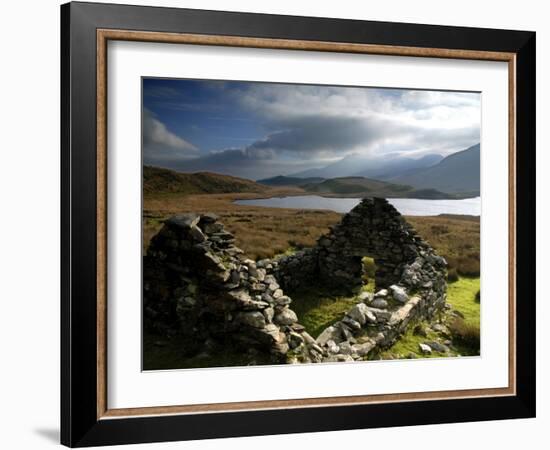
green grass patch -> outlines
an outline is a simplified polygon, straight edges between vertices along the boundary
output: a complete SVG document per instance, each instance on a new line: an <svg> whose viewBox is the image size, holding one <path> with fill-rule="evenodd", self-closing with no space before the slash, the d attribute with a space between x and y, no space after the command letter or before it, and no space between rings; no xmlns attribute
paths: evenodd
<svg viewBox="0 0 550 450"><path fill-rule="evenodd" d="M298 291L292 293L293 302L290 306L296 313L299 319L299 323L303 325L308 333L315 338L328 326L341 319L348 310L358 302L356 296L343 296L331 295L321 289L312 288Z"/></svg>
<svg viewBox="0 0 550 450"><path fill-rule="evenodd" d="M455 309L464 315L464 319L465 323L479 327L480 325L480 303L476 301L476 295L480 288L480 278L459 278L459 280L453 283L448 283L447 296L447 302Z"/></svg>
<svg viewBox="0 0 550 450"><path fill-rule="evenodd" d="M434 351L430 354L425 355L420 352L419 344L429 341L437 340L438 334L430 330L427 333L427 337L416 335L414 333L415 324L411 323L405 334L390 348L380 353L380 359L388 359L389 354L394 358L398 359L405 358L411 353L415 354L417 357L428 358L437 358L446 355L450 355L454 356L458 353L452 351L448 353L439 353ZM426 326L430 323L425 322L421 322L421 324Z"/></svg>

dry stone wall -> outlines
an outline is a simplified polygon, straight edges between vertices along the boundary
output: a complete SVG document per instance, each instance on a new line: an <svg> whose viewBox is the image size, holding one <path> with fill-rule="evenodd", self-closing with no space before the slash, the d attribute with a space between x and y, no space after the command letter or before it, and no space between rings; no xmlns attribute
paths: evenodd
<svg viewBox="0 0 550 450"><path fill-rule="evenodd" d="M368 358L372 354L393 344L412 321L431 318L446 305L446 263L414 230L387 200L366 198L326 234L319 239L317 246L282 258L253 261L244 257L242 250L234 245L235 239L212 214L201 215L189 214L175 216L166 221L162 229L152 240L144 261L144 302L146 323L162 333L187 335L200 348L206 342L214 340L245 349L252 347L269 355L273 361L294 363L351 361ZM338 321L326 329L315 339L306 332L291 307L292 299L287 293L310 284L325 284L327 288L355 292L357 303ZM361 261L364 256L374 257L376 268L376 293L361 292L363 267Z"/></svg>
<svg viewBox="0 0 550 450"><path fill-rule="evenodd" d="M244 350L255 348L269 355L274 362L286 362L288 354L299 354L304 361L320 360L323 352L312 338L298 322L296 315L290 307L292 300L284 292L271 272L273 267L270 263L259 264L243 256L243 251L234 245L234 236L226 231L215 215L183 214L168 219L159 233L153 237L144 260L144 307L146 326L155 328L157 332L169 335L178 334L188 338L188 342L199 351L212 341Z"/></svg>

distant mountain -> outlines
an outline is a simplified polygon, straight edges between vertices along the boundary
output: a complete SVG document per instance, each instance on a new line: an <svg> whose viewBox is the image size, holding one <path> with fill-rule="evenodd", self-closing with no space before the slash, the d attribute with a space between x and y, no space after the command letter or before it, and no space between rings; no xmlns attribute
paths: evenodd
<svg viewBox="0 0 550 450"><path fill-rule="evenodd" d="M429 167L441 161L443 156L436 154L429 154L417 159L400 155L393 154L385 155L381 157L367 157L360 155L352 154L322 168L306 170L289 176L292 177L317 177L328 178L352 176L361 176L378 179L385 179L400 175L414 169Z"/></svg>
<svg viewBox="0 0 550 450"><path fill-rule="evenodd" d="M401 156L381 161L378 167L374 165L364 168L353 175L370 177L378 179L386 179L410 172L417 169L430 167L440 162L444 157L438 154L429 154L417 159Z"/></svg>
<svg viewBox="0 0 550 450"><path fill-rule="evenodd" d="M351 197L364 197L407 198L440 199L454 198L454 196L440 192L434 189L415 189L410 186L397 184L361 177L343 177L339 178L335 178L316 183L308 184L301 187L308 192L326 196Z"/></svg>
<svg viewBox="0 0 550 450"><path fill-rule="evenodd" d="M300 177L289 177L280 175L274 177L261 180L257 180L257 183L270 186L302 186L308 184L314 183L318 183L324 181L324 178L318 177L298 178Z"/></svg>
<svg viewBox="0 0 550 450"><path fill-rule="evenodd" d="M186 194L202 194L243 192L262 193L270 188L259 184L253 181L241 178L207 172L189 173L183 173L161 168L149 166L143 166L143 191L145 195L175 193Z"/></svg>
<svg viewBox="0 0 550 450"><path fill-rule="evenodd" d="M479 195L480 189L480 143L465 150L458 152L446 157L437 164L428 168L419 169L394 177L386 179L394 183L410 185L418 189L431 188L444 192L454 194L462 194Z"/></svg>

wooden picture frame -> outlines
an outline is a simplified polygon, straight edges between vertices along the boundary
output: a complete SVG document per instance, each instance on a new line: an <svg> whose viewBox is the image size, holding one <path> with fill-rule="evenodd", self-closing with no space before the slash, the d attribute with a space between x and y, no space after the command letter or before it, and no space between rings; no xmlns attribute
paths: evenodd
<svg viewBox="0 0 550 450"><path fill-rule="evenodd" d="M535 85L535 33L530 32L240 13L72 2L61 7L61 42L62 68L61 113L62 117L61 192L62 211L61 248L62 261L61 362L61 442L69 447L304 432L531 417L535 415ZM378 395L209 404L200 406L180 405L127 409L110 409L107 404L106 315L107 231L106 227L107 131L106 105L107 43L116 40L352 53L505 61L509 68L509 243L509 384L507 388Z"/></svg>

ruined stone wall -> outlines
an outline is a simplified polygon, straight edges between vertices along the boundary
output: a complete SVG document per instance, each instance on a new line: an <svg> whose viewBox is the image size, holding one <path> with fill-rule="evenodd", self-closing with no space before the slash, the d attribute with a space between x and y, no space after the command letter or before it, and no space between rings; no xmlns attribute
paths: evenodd
<svg viewBox="0 0 550 450"><path fill-rule="evenodd" d="M285 290L292 291L297 290L301 287L319 283L319 248L315 247L298 251L294 254L280 257L269 262L273 265L273 273L277 280Z"/></svg>
<svg viewBox="0 0 550 450"><path fill-rule="evenodd" d="M377 269L375 279L377 288L385 288L399 281L406 264L412 262L418 255L421 248L430 248L415 232L396 209L384 199L376 198L366 198L349 213L345 215L340 223L333 227L329 233L320 237L316 247L304 250L278 260L277 276L280 282L288 289L293 289L307 281L313 280L344 291L351 291L362 285L362 257L367 256L374 258Z"/></svg>
<svg viewBox="0 0 550 450"><path fill-rule="evenodd" d="M272 357L273 361L295 363L365 360L369 355L394 343L405 330L411 321L431 318L444 307L446 298L446 263L412 228L385 199L365 199L326 234L320 238L317 246L286 257L256 262L246 258L234 244L235 239L212 214L201 215L185 214L168 219L161 230L152 240L144 261L144 303L146 324L165 334L177 333L187 337L200 349L206 341L215 340L235 347L256 348ZM356 304L338 321L326 329L315 339L306 332L291 308L292 299L286 292L313 285L323 284L331 288L357 292ZM375 293L361 292L362 256L373 256L377 265Z"/></svg>
<svg viewBox="0 0 550 450"><path fill-rule="evenodd" d="M273 361L285 362L289 352L300 354L303 360L320 360L322 351L297 321L296 313L289 307L292 301L284 292L271 272L274 267L268 262L262 265L244 257L241 249L235 247L233 235L226 231L215 215L183 214L168 219L158 234L152 239L144 260L144 312L146 325L163 334L178 334L188 338L188 346L195 347L197 352L208 342L215 342L235 348L248 349L252 347L272 356ZM187 353L193 354L193 348L186 348Z"/></svg>
<svg viewBox="0 0 550 450"><path fill-rule="evenodd" d="M357 298L358 303L345 314L343 318L324 330L317 338L317 343L325 350L323 361L342 361L362 359L372 352L391 346L413 321L431 319L444 308L446 300L446 261L441 257L424 241L387 200L379 198L366 198L343 218L329 233L319 238L317 247L280 260L275 273L291 290L302 283L324 284L331 289L356 293L362 285L362 257L367 256L374 258L376 266L375 282L376 288L375 293L360 292ZM305 272L299 269L306 266Z"/></svg>

